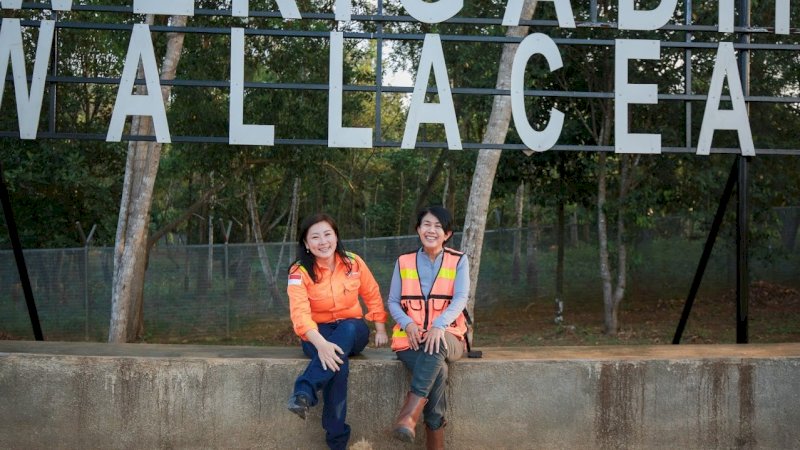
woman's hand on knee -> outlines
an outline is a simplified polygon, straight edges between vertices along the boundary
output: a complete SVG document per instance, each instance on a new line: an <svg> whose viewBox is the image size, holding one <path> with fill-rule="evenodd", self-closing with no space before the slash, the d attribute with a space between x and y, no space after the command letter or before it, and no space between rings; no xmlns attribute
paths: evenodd
<svg viewBox="0 0 800 450"><path fill-rule="evenodd" d="M335 372L339 370L339 364L343 364L343 360L337 355L343 355L344 352L338 345L327 340L316 330L310 330L306 333L306 337L316 348L318 357L324 370L328 370L329 369Z"/></svg>
<svg viewBox="0 0 800 450"><path fill-rule="evenodd" d="M425 335L422 340L425 344L424 349L425 352L431 354L439 353L440 348L447 349L447 345L445 337L446 330L436 327L432 327Z"/></svg>
<svg viewBox="0 0 800 450"><path fill-rule="evenodd" d="M415 322L410 322L405 329L409 345L411 349L415 351L419 349L419 345L421 341L421 335L420 331L418 327Z"/></svg>
<svg viewBox="0 0 800 450"><path fill-rule="evenodd" d="M345 362L338 356L344 354L343 350L336 344L326 340L317 347L318 354L324 371L329 369L336 372L340 369L339 365Z"/></svg>

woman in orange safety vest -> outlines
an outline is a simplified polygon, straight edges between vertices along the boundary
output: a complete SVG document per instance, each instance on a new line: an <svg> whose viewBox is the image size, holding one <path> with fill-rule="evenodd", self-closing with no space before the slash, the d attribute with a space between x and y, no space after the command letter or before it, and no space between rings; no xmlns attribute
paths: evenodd
<svg viewBox="0 0 800 450"><path fill-rule="evenodd" d="M463 253L444 246L452 235L452 216L448 210L440 206L433 206L418 212L416 229L422 245L417 251L402 255L398 258L394 271L388 301L389 310L396 324L392 336L392 349L397 352L397 356L412 373L410 389L394 423L393 436L408 443L415 439L415 427L423 411L426 427L426 444L428 449L443 449L446 406L445 389L448 373L447 363L461 358L465 348L466 321L463 312L467 302L469 287L469 271L468 260Z"/></svg>
<svg viewBox="0 0 800 450"><path fill-rule="evenodd" d="M385 345L388 340L385 328L386 315L378 285L368 267L359 256L345 251L338 237L338 229L333 219L325 214L316 214L304 220L300 229L297 251L298 259L289 269L287 292L289 296L290 313L295 333L301 338L303 352L312 359L305 370L296 380L293 393L288 402L288 409L305 420L308 410L319 402L317 392L321 389L324 402L322 414L322 425L326 432L326 442L331 449L345 449L350 435L350 427L345 422L347 406L347 385L349 370L349 357L361 352L368 343L370 333L363 317L375 323L375 346ZM363 299L368 311L365 317L358 296Z"/></svg>

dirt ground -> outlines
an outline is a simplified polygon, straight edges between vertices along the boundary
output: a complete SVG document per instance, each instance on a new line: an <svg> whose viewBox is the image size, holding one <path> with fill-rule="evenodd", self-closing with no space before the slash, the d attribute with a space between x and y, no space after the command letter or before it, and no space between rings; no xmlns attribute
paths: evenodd
<svg viewBox="0 0 800 450"><path fill-rule="evenodd" d="M554 302L543 299L525 306L512 307L499 303L490 308L479 309L475 312L474 347L515 346L534 346L671 344L685 303L685 298L662 300L626 298L622 303L619 315L619 331L614 337L603 334L602 301L573 304L566 298L564 310L564 322L558 325L554 323ZM748 339L752 343L800 342L800 291L783 286L757 281L751 284L748 319ZM731 290L720 295L707 297L699 296L695 301L681 339L682 344L719 344L736 342L736 306L735 291ZM259 322L238 331L231 339L203 336L149 336L143 341L150 343L190 343L236 345L292 346L300 343L287 320ZM0 339L17 339L19 338L0 331Z"/></svg>
<svg viewBox="0 0 800 450"><path fill-rule="evenodd" d="M603 334L602 302L577 304L565 303L563 324L554 324L554 304L544 300L524 306L510 308L501 304L475 312L474 347L515 346L534 346L671 344L685 303L685 297L666 300L624 299L619 316L620 330L614 337ZM749 306L748 337L750 343L800 342L800 294L797 290L763 282L754 282L751 286ZM719 344L736 342L736 307L735 290L717 296L696 298L681 340L682 344ZM233 339L222 341L211 338L193 339L189 338L148 340L154 342L286 346L297 345L299 341L292 331L291 323L287 320L260 323L245 331L239 332Z"/></svg>
<svg viewBox="0 0 800 450"><path fill-rule="evenodd" d="M599 345L630 344L669 344L673 340L686 299L676 298L668 300L647 301L634 299L624 299L619 316L619 331L616 336L603 335L603 318L601 301L596 304L565 305L564 322L559 325L554 324L554 303L541 300L524 308L504 309L498 306L481 314L476 313L475 346ZM749 305L748 335L750 343L787 342L800 342L800 291L764 282L755 282L751 285ZM716 297L696 298L680 342L709 344L736 342L736 296L733 290Z"/></svg>

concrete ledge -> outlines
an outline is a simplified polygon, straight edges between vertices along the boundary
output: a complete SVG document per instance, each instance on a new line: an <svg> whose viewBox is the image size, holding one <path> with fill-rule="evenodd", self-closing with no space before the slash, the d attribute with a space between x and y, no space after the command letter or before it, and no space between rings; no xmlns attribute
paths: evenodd
<svg viewBox="0 0 800 450"><path fill-rule="evenodd" d="M506 348L483 348L484 359L465 359L452 365L449 398L450 410L446 444L457 449L710 448L800 448L800 344L765 345ZM325 448L318 407L305 424L283 408L295 379L307 362L298 348L284 348L0 341L0 449L269 448ZM364 438L376 449L403 448L389 438L389 428L408 385L406 372L388 349L370 349L352 360L348 420L354 430L351 444ZM420 435L415 448L422 448Z"/></svg>

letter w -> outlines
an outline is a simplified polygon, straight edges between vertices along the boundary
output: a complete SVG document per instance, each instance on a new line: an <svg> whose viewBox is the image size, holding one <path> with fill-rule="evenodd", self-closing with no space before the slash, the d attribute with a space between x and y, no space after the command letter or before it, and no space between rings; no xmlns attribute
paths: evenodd
<svg viewBox="0 0 800 450"><path fill-rule="evenodd" d="M40 27L30 91L28 91L27 76L23 49L20 19L3 18L0 30L0 72L3 81L7 75L9 60L12 66L18 118L21 139L35 139L39 121L43 97L46 74L49 62L55 27L55 20L42 20ZM6 82L4 81L0 86L0 105L2 105L3 94Z"/></svg>

